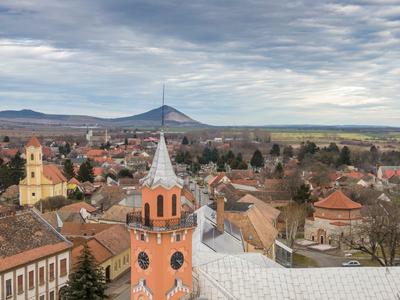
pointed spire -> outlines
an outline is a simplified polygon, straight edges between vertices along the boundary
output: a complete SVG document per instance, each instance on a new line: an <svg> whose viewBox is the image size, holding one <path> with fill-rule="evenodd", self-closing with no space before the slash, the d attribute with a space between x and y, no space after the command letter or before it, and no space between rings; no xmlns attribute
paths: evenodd
<svg viewBox="0 0 400 300"><path fill-rule="evenodd" d="M142 184L149 187L149 188L153 189L159 186L169 189L175 186L183 187L183 181L177 177L174 171L168 152L163 132L160 133L160 138L154 157L152 165L148 174L141 181Z"/></svg>

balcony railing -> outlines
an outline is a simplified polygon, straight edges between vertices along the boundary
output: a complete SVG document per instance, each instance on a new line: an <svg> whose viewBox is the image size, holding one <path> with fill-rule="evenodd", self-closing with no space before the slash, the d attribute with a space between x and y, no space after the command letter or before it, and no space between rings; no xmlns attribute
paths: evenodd
<svg viewBox="0 0 400 300"><path fill-rule="evenodd" d="M173 218L169 219L158 219L156 220L143 218L141 212L133 212L127 214L126 219L126 224L132 228L143 229L154 231L165 231L174 230L182 228L189 228L197 226L197 215L193 213L182 212L180 217Z"/></svg>

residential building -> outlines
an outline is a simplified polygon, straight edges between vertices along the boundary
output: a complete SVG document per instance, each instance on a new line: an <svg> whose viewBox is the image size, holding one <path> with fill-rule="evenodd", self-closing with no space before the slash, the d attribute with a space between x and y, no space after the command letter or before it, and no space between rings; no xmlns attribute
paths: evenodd
<svg viewBox="0 0 400 300"><path fill-rule="evenodd" d="M94 230L100 230L100 232L91 237L87 242L87 244L93 255L97 264L104 270L106 281L110 281L115 280L130 269L130 235L125 225L94 224L85 224L88 225L85 229L90 228L99 227ZM80 245L72 249L72 261L74 267L84 246Z"/></svg>
<svg viewBox="0 0 400 300"><path fill-rule="evenodd" d="M32 206L42 199L54 196L62 196L67 197L67 180L60 170L57 165L51 164L43 164L42 157L42 147L37 138L34 135L28 142L25 147L26 155L26 178L22 179L19 184L20 196L20 205L27 205Z"/></svg>
<svg viewBox="0 0 400 300"><path fill-rule="evenodd" d="M20 300L25 299L54 300L59 298L60 291L67 282L70 269L70 260L72 244L54 229L34 210L26 210L18 213L4 214L0 217L0 299L13 299Z"/></svg>

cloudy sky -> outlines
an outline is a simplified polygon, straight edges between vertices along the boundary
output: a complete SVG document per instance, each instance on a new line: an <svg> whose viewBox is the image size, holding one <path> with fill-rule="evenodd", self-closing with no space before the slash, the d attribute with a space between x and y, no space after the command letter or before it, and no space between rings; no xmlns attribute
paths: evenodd
<svg viewBox="0 0 400 300"><path fill-rule="evenodd" d="M400 0L319 1L273 0L198 0L194 1L156 0L129 1L123 0L0 0L0 110L26 108L49 113L85 114L106 117L125 116L140 113L158 106L161 100L162 84L166 83L166 102L202 122L218 125L312 124L368 124L400 126Z"/></svg>

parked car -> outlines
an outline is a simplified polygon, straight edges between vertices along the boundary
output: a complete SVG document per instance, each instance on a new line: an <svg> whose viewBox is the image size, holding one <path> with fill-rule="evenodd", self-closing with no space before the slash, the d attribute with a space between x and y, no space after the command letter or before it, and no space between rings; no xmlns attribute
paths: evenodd
<svg viewBox="0 0 400 300"><path fill-rule="evenodd" d="M359 261L355 260L350 260L352 261L344 262L343 261L342 266L345 267L357 267L361 266L361 263Z"/></svg>

